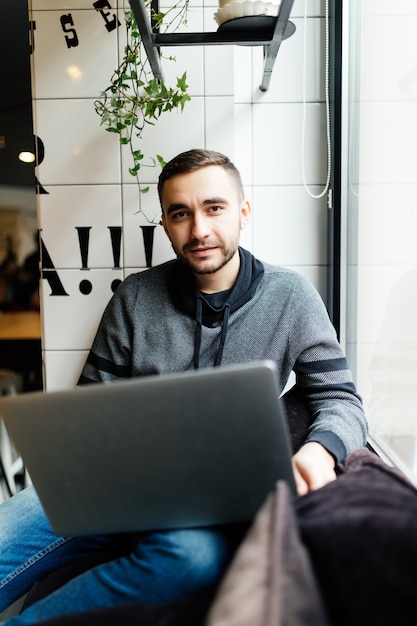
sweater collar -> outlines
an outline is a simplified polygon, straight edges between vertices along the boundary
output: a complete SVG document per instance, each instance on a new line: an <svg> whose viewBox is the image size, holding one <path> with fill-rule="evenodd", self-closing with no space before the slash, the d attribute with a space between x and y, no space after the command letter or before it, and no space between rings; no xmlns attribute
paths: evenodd
<svg viewBox="0 0 417 626"><path fill-rule="evenodd" d="M202 330L202 326L212 326L221 322L222 328L219 347L214 363L215 367L221 364L223 350L227 335L229 315L240 308L253 297L264 273L263 264L247 251L239 247L240 263L239 273L236 282L227 294L225 300L220 308L215 308L208 300L203 293L198 290L195 279L190 269L178 259L173 265L172 270L168 278L168 288L171 298L176 309L194 318L196 322L196 331L194 349L194 368L198 370Z"/></svg>

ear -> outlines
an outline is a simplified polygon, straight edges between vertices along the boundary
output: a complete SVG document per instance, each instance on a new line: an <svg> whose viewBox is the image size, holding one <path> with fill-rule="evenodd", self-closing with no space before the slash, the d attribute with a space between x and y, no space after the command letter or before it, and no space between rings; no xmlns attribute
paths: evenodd
<svg viewBox="0 0 417 626"><path fill-rule="evenodd" d="M247 225L249 221L251 213L251 206L249 202L250 201L245 200L241 205L240 210L240 227L242 231Z"/></svg>

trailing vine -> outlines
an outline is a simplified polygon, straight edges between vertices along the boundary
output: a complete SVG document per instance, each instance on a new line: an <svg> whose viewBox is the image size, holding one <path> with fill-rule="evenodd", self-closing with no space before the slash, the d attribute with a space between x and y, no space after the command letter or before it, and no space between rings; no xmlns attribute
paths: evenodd
<svg viewBox="0 0 417 626"><path fill-rule="evenodd" d="M95 109L107 131L119 135L120 144L129 146L132 165L128 172L135 178L139 189L139 210L150 223L160 223L158 218L149 219L142 210L141 195L149 192L149 187L142 187L140 180L140 172L142 167L164 166L165 162L162 156L158 154L144 157L140 144L146 125L154 125L162 114L178 108L181 112L189 98L185 72L176 79L176 87L170 87L153 76L132 10L125 10L126 44L122 61L111 77L109 85L95 102ZM160 29L174 31L182 24L187 24L188 6L190 0L182 0L163 12L152 13L153 24ZM151 0L145 0L145 5L150 12ZM164 57L175 62L175 56Z"/></svg>

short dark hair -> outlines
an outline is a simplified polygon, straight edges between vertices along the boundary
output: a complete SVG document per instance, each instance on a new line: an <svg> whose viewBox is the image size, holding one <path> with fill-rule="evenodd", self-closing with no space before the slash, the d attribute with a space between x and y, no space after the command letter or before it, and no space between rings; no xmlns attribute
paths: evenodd
<svg viewBox="0 0 417 626"><path fill-rule="evenodd" d="M176 156L165 165L159 177L158 184L158 193L160 202L162 207L162 194L164 185L167 180L178 174L190 173L210 165L217 165L223 167L231 176L235 182L240 200L244 200L244 193L243 186L240 174L238 170L228 157L221 153L215 151L202 149L192 149Z"/></svg>

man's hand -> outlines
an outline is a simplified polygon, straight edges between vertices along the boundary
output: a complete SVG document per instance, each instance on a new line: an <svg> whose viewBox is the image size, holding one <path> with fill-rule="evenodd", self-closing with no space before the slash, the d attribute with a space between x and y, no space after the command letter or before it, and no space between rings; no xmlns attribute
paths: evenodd
<svg viewBox="0 0 417 626"><path fill-rule="evenodd" d="M335 462L333 457L322 445L317 442L308 442L302 446L292 459L296 485L298 495L304 495L308 492L319 488L336 479L335 466Z"/></svg>

